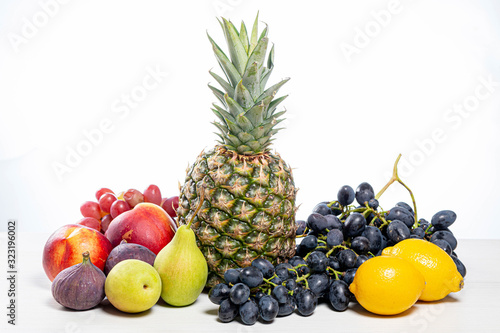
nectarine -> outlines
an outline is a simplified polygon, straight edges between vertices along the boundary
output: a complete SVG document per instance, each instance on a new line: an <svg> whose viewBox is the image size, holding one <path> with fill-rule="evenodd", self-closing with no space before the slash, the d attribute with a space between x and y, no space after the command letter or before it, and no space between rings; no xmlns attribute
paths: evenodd
<svg viewBox="0 0 500 333"><path fill-rule="evenodd" d="M151 203L139 203L133 209L120 214L116 218L111 221L105 234L113 246L118 246L123 239L128 242L142 245L146 247L156 254L165 246L168 244L173 237L176 229L175 224L171 217L158 205Z"/></svg>
<svg viewBox="0 0 500 333"><path fill-rule="evenodd" d="M90 251L90 256L92 263L100 269L104 270L106 260L113 247L111 243L103 234L96 230L82 225L74 224L70 224L62 227L55 231L48 239L43 250L43 257L42 261L45 272L52 282L59 272L68 267L81 263L82 259L82 253L86 251Z"/></svg>

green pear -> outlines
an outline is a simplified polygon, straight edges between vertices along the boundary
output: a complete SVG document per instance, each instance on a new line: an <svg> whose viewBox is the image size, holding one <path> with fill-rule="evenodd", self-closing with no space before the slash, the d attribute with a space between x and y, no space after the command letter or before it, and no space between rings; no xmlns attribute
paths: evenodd
<svg viewBox="0 0 500 333"><path fill-rule="evenodd" d="M179 227L174 237L158 254L154 262L154 267L158 272L162 281L162 288L161 297L167 303L174 306L184 306L192 304L197 298L205 286L208 275L208 269L206 260L197 245L195 235L189 224L183 225Z"/></svg>

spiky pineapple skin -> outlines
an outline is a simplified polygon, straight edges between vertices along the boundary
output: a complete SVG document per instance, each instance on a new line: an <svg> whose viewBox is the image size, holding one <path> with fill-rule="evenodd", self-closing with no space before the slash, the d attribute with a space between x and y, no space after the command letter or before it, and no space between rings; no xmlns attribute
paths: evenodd
<svg viewBox="0 0 500 333"><path fill-rule="evenodd" d="M296 226L295 221L295 202L297 189L295 187L291 169L279 156L269 152L253 156L244 156L228 150L222 146L217 146L213 149L200 154L195 162L187 171L185 182L181 190L179 206L177 211L179 224L187 224L195 212L202 196L203 202L200 212L194 217L192 227L195 232L198 245L207 260L209 271L207 287L211 287L223 281L224 272L228 269L249 266L253 260L260 257L265 258L276 264L285 261L294 255Z"/></svg>

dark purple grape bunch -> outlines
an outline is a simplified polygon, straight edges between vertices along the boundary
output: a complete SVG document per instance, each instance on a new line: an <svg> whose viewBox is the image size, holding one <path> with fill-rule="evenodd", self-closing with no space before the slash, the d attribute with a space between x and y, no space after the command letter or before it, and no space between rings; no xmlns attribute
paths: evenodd
<svg viewBox="0 0 500 333"><path fill-rule="evenodd" d="M321 202L315 206L311 214L304 220L297 221L297 240L296 255L305 258L314 252L323 252L332 263L330 267L338 279L349 283L354 276L356 270L359 265L370 258L381 254L384 248L392 246L405 239L414 238L424 239L437 245L450 255L455 262L460 273L465 276L465 266L460 261L454 251L458 242L449 228L456 221L456 215L453 211L447 210L440 211L433 216L430 223L423 219L416 220L417 216L415 209L405 202L399 202L389 210L385 210L381 207L373 188L369 183L363 182L354 191L352 187L345 185L340 188L337 194L337 200ZM355 200L358 205L354 205Z"/></svg>
<svg viewBox="0 0 500 333"><path fill-rule="evenodd" d="M276 318L290 315L295 312L302 316L310 316L315 310L318 303L323 300L329 301L333 308L338 311L343 311L347 308L352 296L348 289L348 284L343 281L335 281L334 274L328 271L329 263L324 253L317 251L310 254L307 259L297 256L290 258L287 263L283 263L275 265L263 258L255 259L249 267L226 270L224 277L225 283L221 283L211 288L209 292L209 299L215 304L219 305L218 317L221 322L230 322L239 318L243 324L252 325L259 319L264 322L271 322Z"/></svg>

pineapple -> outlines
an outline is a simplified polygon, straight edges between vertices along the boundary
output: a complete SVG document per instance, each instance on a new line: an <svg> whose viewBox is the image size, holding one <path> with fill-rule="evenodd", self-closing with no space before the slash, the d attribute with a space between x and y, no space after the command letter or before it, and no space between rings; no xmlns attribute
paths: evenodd
<svg viewBox="0 0 500 333"><path fill-rule="evenodd" d="M228 81L214 73L210 73L223 90L208 85L222 105L213 104L213 110L219 121L212 123L218 128L220 141L213 149L201 153L192 166L188 168L184 184L181 189L178 211L178 224L186 224L195 213L192 225L197 238L197 242L207 261L209 269L207 288L223 281L224 272L231 268L246 267L256 258L263 257L275 264L283 262L295 254L295 205L296 191L291 169L278 155L270 151L272 137L281 129L276 127L283 119L284 111L277 111L277 107L287 96L275 98L277 92L288 78L266 89L266 84L273 68L274 47L269 51L266 68L264 62L268 46L267 27L258 35L258 14L249 37L243 21L239 32L230 21L224 19L220 22L225 35L230 59L208 35L216 57ZM202 199L200 211L196 213Z"/></svg>

